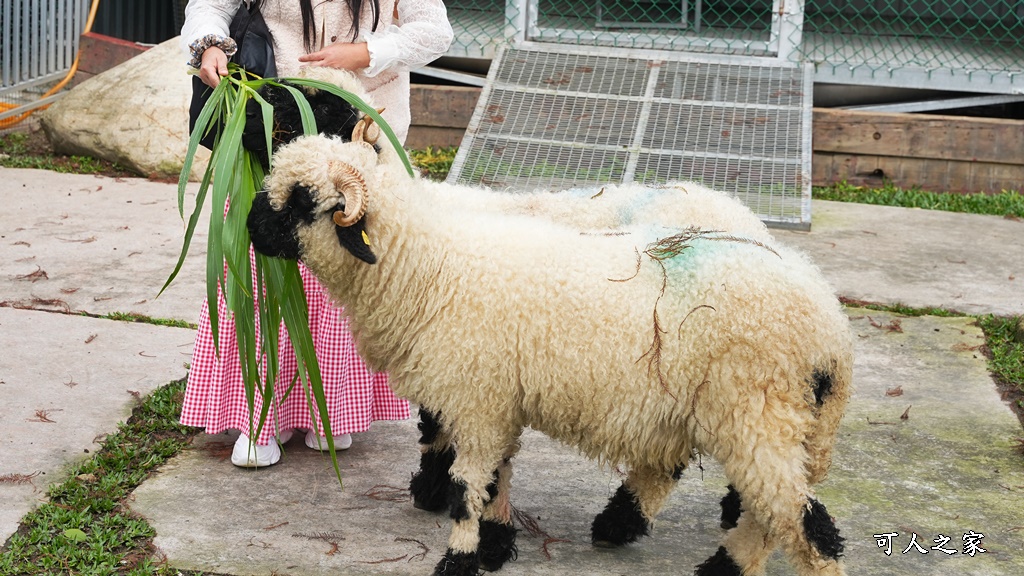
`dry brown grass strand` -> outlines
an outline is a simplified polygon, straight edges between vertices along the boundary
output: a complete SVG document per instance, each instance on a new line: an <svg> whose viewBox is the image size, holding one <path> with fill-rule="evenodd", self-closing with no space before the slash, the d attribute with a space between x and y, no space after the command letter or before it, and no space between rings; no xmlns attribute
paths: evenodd
<svg viewBox="0 0 1024 576"><path fill-rule="evenodd" d="M691 398L691 407L690 411L693 416L695 422L707 433L711 436L715 435L707 426L702 423L698 417L700 413L696 406L698 396L704 387L711 383L708 377L710 370L710 361L701 382L696 388Z"/></svg>
<svg viewBox="0 0 1024 576"><path fill-rule="evenodd" d="M364 495L374 500L390 502L408 502L411 498L411 494L408 488L403 488L386 485L375 485L368 490Z"/></svg>
<svg viewBox="0 0 1024 576"><path fill-rule="evenodd" d="M706 308L711 310L717 312L717 309L709 305L703 304L697 306L690 310L680 323L677 331L677 335L681 336L682 326L690 316L696 311L703 308Z"/></svg>
<svg viewBox="0 0 1024 576"><path fill-rule="evenodd" d="M634 250L636 257L636 269L633 275L627 278L621 279L615 279L609 278L608 280L612 282L626 282L636 278L639 274L642 262L642 258L640 253L634 246Z"/></svg>
<svg viewBox="0 0 1024 576"><path fill-rule="evenodd" d="M546 538L551 538L550 534L543 530L535 519L522 512L512 504L510 504L513 519L532 537L542 536Z"/></svg>
<svg viewBox="0 0 1024 576"><path fill-rule="evenodd" d="M411 563L414 559L420 561L425 559L426 555L431 551L425 544L418 540L410 538L396 537L394 542L405 542L417 544L420 548L420 552L409 557L407 561Z"/></svg>
<svg viewBox="0 0 1024 576"><path fill-rule="evenodd" d="M555 543L570 543L571 541L567 539L555 538L546 538L542 546L542 550L547 560L551 560L552 557L548 548L549 545Z"/></svg>
<svg viewBox="0 0 1024 576"><path fill-rule="evenodd" d="M30 474L12 473L0 476L0 484L11 484L16 485L29 484L35 487L33 479L40 475L42 471L36 471Z"/></svg>
<svg viewBox="0 0 1024 576"><path fill-rule="evenodd" d="M331 531L333 532L296 533L290 535L294 538L300 538L308 540L317 540L329 543L334 542L343 541L347 539L342 534Z"/></svg>
<svg viewBox="0 0 1024 576"><path fill-rule="evenodd" d="M697 239L715 241L723 241L753 245L764 249L781 258L780 254L772 248L762 242L753 239L727 234L720 230L705 230L698 227L689 227L676 234L659 239L647 246L644 253L653 259L660 261L672 258L680 254L692 245L692 241Z"/></svg>

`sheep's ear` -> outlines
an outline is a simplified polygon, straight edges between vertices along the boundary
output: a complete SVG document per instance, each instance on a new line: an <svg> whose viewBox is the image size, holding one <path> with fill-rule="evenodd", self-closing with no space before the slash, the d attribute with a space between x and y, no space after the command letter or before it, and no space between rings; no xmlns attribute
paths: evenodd
<svg viewBox="0 0 1024 576"><path fill-rule="evenodd" d="M300 255L300 246L295 234L295 226L298 222L291 210L276 211L271 206L267 192L260 192L254 197L252 206L247 219L247 225L254 250L268 256L292 259L298 259Z"/></svg>
<svg viewBox="0 0 1024 576"><path fill-rule="evenodd" d="M365 225L365 216L354 224L346 227L340 226L336 226L336 234L340 244L354 256L369 264L375 264L377 259L371 248L369 238L366 232Z"/></svg>

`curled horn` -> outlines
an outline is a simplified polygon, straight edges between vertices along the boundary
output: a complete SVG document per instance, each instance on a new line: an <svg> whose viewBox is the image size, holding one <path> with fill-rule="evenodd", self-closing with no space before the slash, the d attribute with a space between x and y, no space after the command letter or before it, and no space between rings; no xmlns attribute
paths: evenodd
<svg viewBox="0 0 1024 576"><path fill-rule="evenodd" d="M352 165L339 161L331 161L328 165L328 174L336 189L343 193L345 200L345 209L333 212L333 220L336 225L343 227L351 226L360 220L365 213L368 188L360 172Z"/></svg>
<svg viewBox="0 0 1024 576"><path fill-rule="evenodd" d="M372 145L375 145L380 136L380 129L369 115L364 115L357 123L354 127L351 139L354 142L364 141ZM381 108L377 110L378 114L382 113L386 108Z"/></svg>

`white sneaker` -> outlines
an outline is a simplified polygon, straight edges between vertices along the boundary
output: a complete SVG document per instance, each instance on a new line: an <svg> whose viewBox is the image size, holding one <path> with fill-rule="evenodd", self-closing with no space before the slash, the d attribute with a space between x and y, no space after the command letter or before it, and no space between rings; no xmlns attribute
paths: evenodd
<svg viewBox="0 0 1024 576"><path fill-rule="evenodd" d="M287 442L293 433L289 430L281 433L276 440L264 446L251 444L249 437L244 434L239 436L234 445L231 457L232 464L239 467L252 468L269 466L278 463L281 457L281 450L279 445Z"/></svg>
<svg viewBox="0 0 1024 576"><path fill-rule="evenodd" d="M315 430L308 430L305 436L305 443L307 447L315 450L328 451L327 437L322 436L318 437ZM335 450L346 450L350 448L352 444L352 438L350 434L345 434L334 437Z"/></svg>

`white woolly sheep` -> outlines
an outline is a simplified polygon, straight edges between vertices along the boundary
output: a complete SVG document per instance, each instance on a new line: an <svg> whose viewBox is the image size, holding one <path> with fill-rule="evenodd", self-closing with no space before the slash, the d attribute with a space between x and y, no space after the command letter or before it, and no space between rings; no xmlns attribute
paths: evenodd
<svg viewBox="0 0 1024 576"><path fill-rule="evenodd" d="M611 185L553 192L477 194L465 199L480 202L478 209L540 216L566 224L586 233L619 233L618 228L635 224L670 225L675 230L692 224L769 243L771 238L764 224L739 201L693 182L678 182L660 186L646 186L638 184ZM420 427L422 431L420 468L409 483L414 506L425 510L439 511L447 507L451 483L448 471L454 460L454 449L446 435L441 434L434 415L420 407ZM316 89L302 88L311 107L319 133L344 139L350 136L359 117L359 111L345 100ZM263 99L274 107L272 148L276 149L302 134L303 127L298 104L289 90L269 84L259 89ZM262 113L255 99L250 101L242 142L266 164L267 152ZM369 103L368 95L362 94L359 81L346 71L322 67L304 69L300 76L333 84L344 90L358 94ZM723 525L733 525L739 515L738 495L731 489L723 504ZM384 154L384 158L399 164L397 154ZM374 130L369 136L369 141L380 137L379 131Z"/></svg>
<svg viewBox="0 0 1024 576"><path fill-rule="evenodd" d="M735 235L686 228L671 235L641 227L624 234L586 234L548 220L469 209L480 189L409 179L355 134L351 143L311 135L278 149L266 190L255 199L249 222L255 248L270 255L302 259L346 310L361 355L374 369L388 371L395 392L438 415L438 425L459 449L450 471L455 488L451 511L454 522L448 548L434 574L474 575L480 567L499 568L512 554L514 534L508 509L511 465L523 427L531 426L607 464L629 466L629 475L592 526L592 539L598 545L622 545L644 535L695 450L718 459L742 501L742 515L717 552L697 568L697 574L760 574L772 549L780 544L801 575L840 575L843 538L810 487L826 475L839 422L851 390L852 340L845 315L819 271L798 252Z"/></svg>

